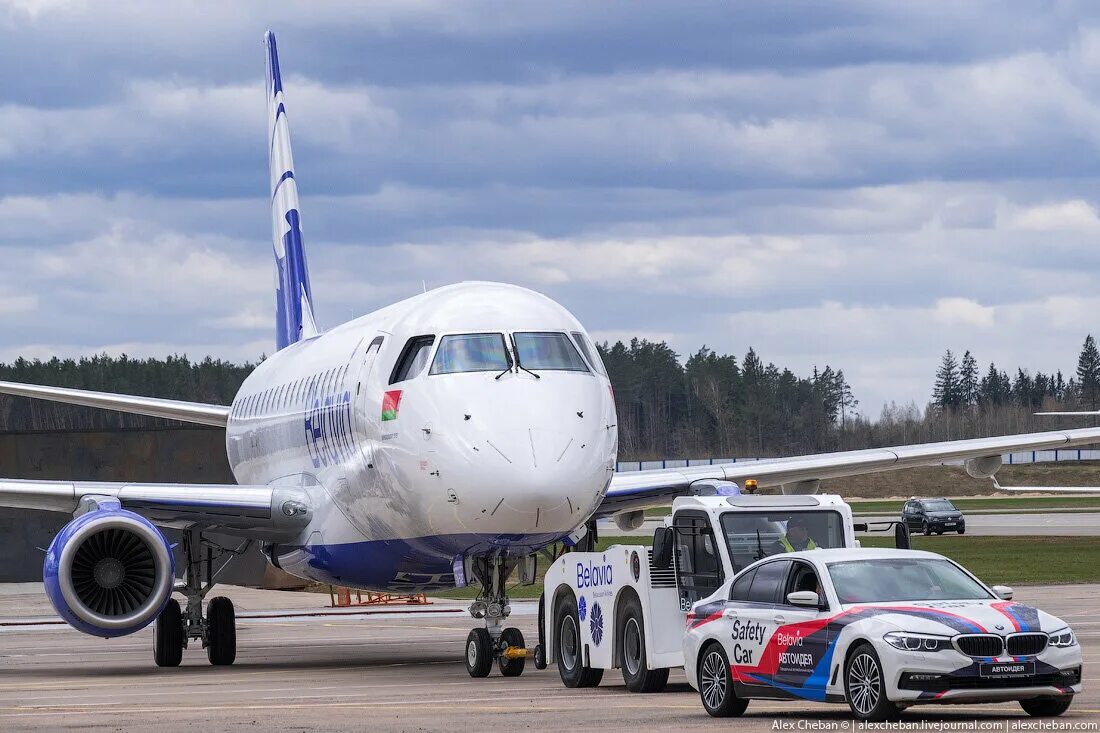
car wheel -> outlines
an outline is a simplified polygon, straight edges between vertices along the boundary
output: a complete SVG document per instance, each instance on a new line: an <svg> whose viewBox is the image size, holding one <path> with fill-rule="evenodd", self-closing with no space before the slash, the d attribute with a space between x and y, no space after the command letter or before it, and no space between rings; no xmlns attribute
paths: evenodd
<svg viewBox="0 0 1100 733"><path fill-rule="evenodd" d="M1024 700L1019 701L1021 706L1025 712L1034 717L1056 717L1062 715L1070 706L1072 702L1073 696L1069 695L1062 697L1042 697Z"/></svg>
<svg viewBox="0 0 1100 733"><path fill-rule="evenodd" d="M579 617L576 599L570 594L558 604L555 613L555 633L556 657L559 674L564 685L569 688L596 687L602 679L603 670L584 667Z"/></svg>
<svg viewBox="0 0 1100 733"><path fill-rule="evenodd" d="M957 531L959 535L961 535L965 534L965 528L959 528Z"/></svg>
<svg viewBox="0 0 1100 733"><path fill-rule="evenodd" d="M621 630L620 655L623 677L628 689L633 692L658 692L664 689L668 679L669 669L665 668L650 670L648 666L643 618L643 614L639 600L631 595L623 605L617 626Z"/></svg>
<svg viewBox="0 0 1100 733"><path fill-rule="evenodd" d="M889 720L896 717L900 711L898 707L887 698L885 680L880 659L872 646L865 642L858 645L851 654L846 664L844 675L844 686L846 699L853 714L858 720L878 722Z"/></svg>
<svg viewBox="0 0 1100 733"><path fill-rule="evenodd" d="M931 529L927 521L922 523L922 533L926 536L931 536Z"/></svg>
<svg viewBox="0 0 1100 733"><path fill-rule="evenodd" d="M714 717L733 717L742 715L747 708L748 700L736 697L733 687L731 668L726 654L721 644L717 642L712 642L703 649L698 668L698 688L703 705L708 714Z"/></svg>

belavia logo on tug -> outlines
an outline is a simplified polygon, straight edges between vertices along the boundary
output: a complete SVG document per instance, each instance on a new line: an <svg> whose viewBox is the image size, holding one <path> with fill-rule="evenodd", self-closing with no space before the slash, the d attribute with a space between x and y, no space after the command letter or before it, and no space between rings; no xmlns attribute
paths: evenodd
<svg viewBox="0 0 1100 733"><path fill-rule="evenodd" d="M576 565L576 588L596 587L613 584L613 570L611 564L597 565L586 564L579 562Z"/></svg>

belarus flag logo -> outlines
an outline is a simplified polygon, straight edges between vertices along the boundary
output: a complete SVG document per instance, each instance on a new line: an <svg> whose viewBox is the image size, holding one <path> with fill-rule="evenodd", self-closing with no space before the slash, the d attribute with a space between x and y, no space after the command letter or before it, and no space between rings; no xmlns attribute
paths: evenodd
<svg viewBox="0 0 1100 733"><path fill-rule="evenodd" d="M393 390L384 393L382 404L381 421L388 421L397 419L402 392L401 390Z"/></svg>

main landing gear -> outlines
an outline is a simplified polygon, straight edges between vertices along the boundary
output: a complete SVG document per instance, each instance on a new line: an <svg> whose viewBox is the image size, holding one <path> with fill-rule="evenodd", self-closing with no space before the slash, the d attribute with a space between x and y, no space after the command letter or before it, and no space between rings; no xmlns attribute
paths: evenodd
<svg viewBox="0 0 1100 733"><path fill-rule="evenodd" d="M471 605L470 612L473 617L485 620L485 628L474 628L467 637L465 658L467 670L471 677L488 677L495 661L501 675L507 677L516 677L523 673L527 657L533 656L538 667L540 648L531 650L526 647L523 635L518 628L505 627L505 622L511 611L504 583L517 564L517 560L496 556L475 559L473 563L473 573L482 589L477 598Z"/></svg>
<svg viewBox="0 0 1100 733"><path fill-rule="evenodd" d="M199 640L206 650L209 662L213 665L232 665L236 655L235 611L231 599L220 596L209 599L203 615L203 600L213 586L217 577L233 557L241 554L249 546L250 540L233 550L221 547L204 538L198 530L184 530L182 547L186 562L183 580L176 583L174 590L186 597L186 607L182 610L178 601L171 597L155 623L154 644L154 660L158 667L173 667L181 665L183 651L191 640ZM231 555L218 568L214 570L215 550L219 558L226 554ZM201 554L205 548L205 559Z"/></svg>

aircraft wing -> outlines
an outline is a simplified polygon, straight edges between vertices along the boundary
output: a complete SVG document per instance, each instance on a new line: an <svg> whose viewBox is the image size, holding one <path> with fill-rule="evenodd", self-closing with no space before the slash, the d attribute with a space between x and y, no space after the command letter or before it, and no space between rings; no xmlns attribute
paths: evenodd
<svg viewBox="0 0 1100 733"><path fill-rule="evenodd" d="M1003 486L993 477L992 481L998 491L1017 492L1042 492L1065 493L1076 493L1095 494L1100 493L1100 486L1087 487L1079 486L1065 486L1061 487L1049 486Z"/></svg>
<svg viewBox="0 0 1100 733"><path fill-rule="evenodd" d="M283 487L256 485L119 483L24 480L0 479L0 507L46 510L73 514L85 497L108 497L117 499L123 508L144 516L159 526L208 530L216 529L219 533L270 540L291 539L308 523L311 513L309 498L303 490L293 486Z"/></svg>
<svg viewBox="0 0 1100 733"><path fill-rule="evenodd" d="M1076 429L850 451L747 462L738 462L667 469L616 473L596 514L597 518L653 506L667 505L676 496L690 494L693 482L708 479L728 480L741 484L747 479L755 479L760 487L785 485L788 493L811 493L817 487L805 482L922 466L938 465L950 461L989 458L999 459L1002 454L1016 451L1057 449L1100 442L1100 428Z"/></svg>
<svg viewBox="0 0 1100 733"><path fill-rule="evenodd" d="M221 427L226 427L230 411L230 407L216 405L75 389L34 385L0 381L0 393L131 413Z"/></svg>

